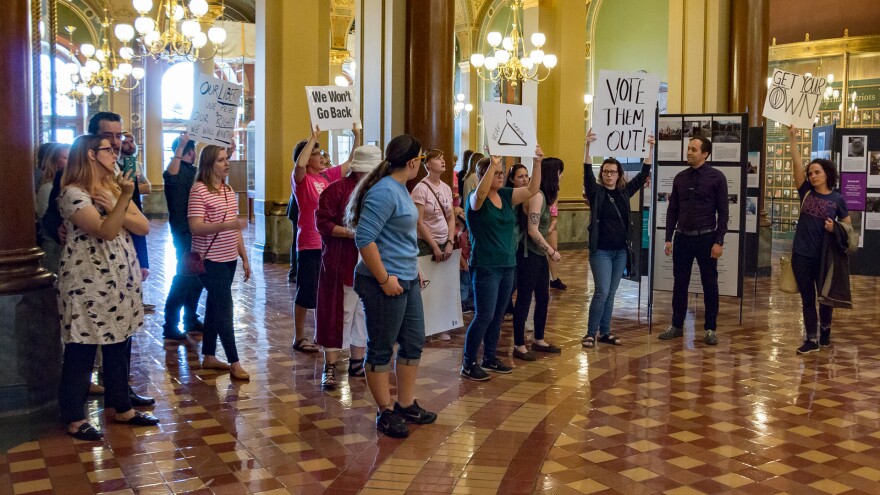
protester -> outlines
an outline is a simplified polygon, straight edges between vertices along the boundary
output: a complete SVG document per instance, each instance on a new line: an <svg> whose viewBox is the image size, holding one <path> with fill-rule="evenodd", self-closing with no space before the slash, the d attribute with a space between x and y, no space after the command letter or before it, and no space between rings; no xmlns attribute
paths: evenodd
<svg viewBox="0 0 880 495"><path fill-rule="evenodd" d="M461 250L459 261L460 287L460 296L462 311L463 314L473 313L474 309L473 295L469 270L469 263L471 248L464 212L462 208L456 206L455 210L456 220L456 236L457 242Z"/></svg>
<svg viewBox="0 0 880 495"><path fill-rule="evenodd" d="M130 201L136 187L130 173L116 177L116 153L108 140L94 134L77 137L70 151L70 158L62 179L62 190L57 202L67 233L59 266L58 290L62 337L65 343L59 398L62 419L67 425L67 433L78 439L88 441L100 440L103 434L86 420L85 402L89 389L89 380L98 347L102 348L105 386L105 406L115 408L115 421L136 426L152 426L160 421L151 415L133 410L129 395L127 355L130 337L143 323L143 314L140 269L129 232L145 235L149 232L149 224L143 215Z"/></svg>
<svg viewBox="0 0 880 495"><path fill-rule="evenodd" d="M467 169L462 180L462 186L460 189L462 198L467 198L472 191L476 189L478 181L476 173L477 164L485 157L482 153L473 153L470 157L467 164Z"/></svg>
<svg viewBox="0 0 880 495"><path fill-rule="evenodd" d="M789 126L789 134L794 177L801 203L801 212L792 244L792 267L802 302L802 312L805 331L805 340L795 353L802 354L816 352L822 347L829 347L831 343L831 329L833 306L828 304L819 304L817 318L816 298L820 288L819 281L823 279L822 249L826 232L833 232L835 220L851 225L851 220L846 203L841 194L834 190L837 184L838 172L830 161L823 159L815 159L810 162L805 173L797 141L797 130Z"/></svg>
<svg viewBox="0 0 880 495"><path fill-rule="evenodd" d="M354 241L354 232L345 226L345 213L352 194L359 181L382 162L381 149L371 145L365 145L354 150L347 176L329 185L320 196L316 217L316 226L323 239L322 261L318 289L316 313L316 343L324 348L324 364L321 383L324 389L334 389L338 384L335 366L339 358L340 350L347 336L350 341L349 377L364 377L364 360L367 337L363 304L354 289L354 271L358 258L358 251Z"/></svg>
<svg viewBox="0 0 880 495"><path fill-rule="evenodd" d="M582 339L582 346L589 349L595 346L597 332L599 342L621 346L622 340L611 332L611 322L616 292L625 270L628 256L627 243L630 233L630 200L644 185L649 176L653 156L654 138L650 135L647 140L650 147L647 158L642 161L641 171L630 181L626 181L623 167L616 158L605 158L600 168L599 182L594 175L590 153L590 143L597 139L591 128L586 135L584 155L584 192L590 207L589 248L590 269L593 275L594 291L589 308L587 332Z"/></svg>
<svg viewBox="0 0 880 495"><path fill-rule="evenodd" d="M360 182L352 195L346 214L346 224L356 231L355 242L362 258L355 270L355 290L363 301L368 334L365 370L368 386L377 405L376 424L379 431L391 437L403 438L409 434L406 423L427 424L436 421L436 414L423 409L415 399L414 392L419 363L425 338L424 313L421 295L422 284L418 266L417 226L418 212L406 188L406 182L416 177L423 155L419 141L408 135L400 135L388 142L384 161ZM392 403L390 388L389 367L395 344L398 344L396 366L397 401Z"/></svg>
<svg viewBox="0 0 880 495"><path fill-rule="evenodd" d="M550 222L547 235L545 237L552 250L556 251L558 247L558 201L554 199L549 205ZM550 287L559 290L566 290L567 286L558 275L558 262L548 257L548 263L550 274ZM560 160L557 183L562 180L564 169L564 163Z"/></svg>
<svg viewBox="0 0 880 495"><path fill-rule="evenodd" d="M447 169L442 151L432 149L425 151L426 158L423 163L428 174L412 190L411 195L418 211L417 233L418 237L419 256L432 255L432 261L440 263L445 262L452 256L454 244L455 226L452 191L450 187L441 180L441 174ZM450 340L449 332L443 332L438 335L440 340L446 341Z"/></svg>
<svg viewBox="0 0 880 495"><path fill-rule="evenodd" d="M56 241L57 234L45 231L42 226L42 221L49 207L51 192L53 188L53 181L56 175L62 173L68 160L70 146L66 144L54 143L46 143L40 146L38 153L38 164L35 173L35 211L38 224L38 233L39 245L45 253L41 261L44 268L54 273L58 273L58 265L61 255L61 245Z"/></svg>
<svg viewBox="0 0 880 495"><path fill-rule="evenodd" d="M729 207L727 180L724 173L705 163L712 151L712 142L700 133L689 139L686 156L689 167L674 176L667 209L664 254L673 256L673 312L671 325L658 336L661 340L668 340L682 336L692 267L695 258L699 264L705 303L704 342L708 345L717 345L718 341L716 334L719 299L717 262L723 253L724 237L728 229ZM673 233L675 245L673 253Z"/></svg>
<svg viewBox="0 0 880 495"><path fill-rule="evenodd" d="M188 210L190 192L195 182L197 170L194 164L196 156L195 141L190 140L188 133L182 132L172 143L174 155L163 174L164 191L169 217L169 225L177 259L176 273L173 278L165 304L165 322L163 326L163 339L174 341L185 341L187 333L200 333L204 330L202 324L198 319L197 308L203 287L198 278L186 272L183 262L185 253L192 250L192 234L189 227ZM178 328L182 308L184 315L184 333Z"/></svg>
<svg viewBox="0 0 880 495"><path fill-rule="evenodd" d="M550 224L550 215L548 204L555 203L558 195L561 160L557 158L545 157L540 163L541 173L536 175L541 181L539 192L517 208L517 218L520 234L516 249L516 279L517 293L513 321L514 344L513 357L526 361L536 361L536 356L525 346L525 326L534 293L535 307L533 315L534 329L534 337L531 347L531 351L547 353L561 353L560 348L544 340L544 335L549 303L549 272L548 258L557 261L561 259L559 252L551 248L545 237ZM512 169L510 174L521 173Z"/></svg>
<svg viewBox="0 0 880 495"><path fill-rule="evenodd" d="M516 264L516 215L513 207L526 201L538 192L541 179L541 163L543 153L539 145L535 151L533 170L534 176L528 186L514 189L503 187L505 174L501 164L502 159L498 156L480 160L476 170L479 184L476 190L466 198L466 217L472 245L470 266L475 300L475 314L466 334L461 376L476 381L484 381L490 378L483 368L499 373L510 373L513 369L496 357L501 322L513 288L513 281ZM477 363L477 353L482 342L483 348L482 366Z"/></svg>
<svg viewBox="0 0 880 495"><path fill-rule="evenodd" d="M226 182L229 174L229 165L227 149L214 145L209 145L202 149L199 159L198 175L190 194L188 209L189 228L192 233L192 250L201 254L204 261L204 273L197 276L207 292L204 334L202 344L202 369L229 370L232 379L247 380L251 377L243 368L238 356L234 333L234 304L231 291L231 287L237 266L237 259L241 258L245 281L249 280L251 271L241 232L247 225L247 220L238 218L238 203L236 194ZM223 362L216 358L216 343L219 335L228 363Z"/></svg>
<svg viewBox="0 0 880 495"><path fill-rule="evenodd" d="M305 321L308 310L316 308L322 244L315 222L315 218L319 197L329 184L347 175L350 159L341 165L334 167L326 168L325 158L318 142L320 128L315 128L306 144L297 144L294 153L295 167L292 176L292 185L299 211L296 236L297 260L296 278L297 282L294 306L294 330L293 349L306 353L313 353L319 350L305 334ZM352 131L355 137L352 150L360 145L361 133L354 124Z"/></svg>

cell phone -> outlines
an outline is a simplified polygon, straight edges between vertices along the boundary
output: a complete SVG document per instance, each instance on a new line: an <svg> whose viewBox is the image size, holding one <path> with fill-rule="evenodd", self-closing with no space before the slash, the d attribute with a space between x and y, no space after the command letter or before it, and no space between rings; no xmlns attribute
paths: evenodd
<svg viewBox="0 0 880 495"><path fill-rule="evenodd" d="M132 176L134 176L134 171L136 171L137 166L136 159L131 158L123 160L123 164L121 168L121 174L126 175L132 172Z"/></svg>

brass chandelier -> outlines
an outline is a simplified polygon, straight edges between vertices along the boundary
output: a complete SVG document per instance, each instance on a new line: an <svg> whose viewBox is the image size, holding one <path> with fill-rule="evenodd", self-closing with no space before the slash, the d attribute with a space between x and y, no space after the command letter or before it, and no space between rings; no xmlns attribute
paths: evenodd
<svg viewBox="0 0 880 495"><path fill-rule="evenodd" d="M190 0L188 7L180 0L160 0L155 19L149 17L154 4L152 0L132 0L133 7L141 14L134 22L134 26L127 24L116 24L115 36L127 46L133 39L139 50L138 56L151 56L155 59L163 58L169 60L182 59L191 60L205 60L211 57L199 57L200 50L210 42L216 52L226 39L227 34L222 27L211 26L206 33L202 31L202 24L211 22L222 15L225 6L210 6L206 0Z"/></svg>

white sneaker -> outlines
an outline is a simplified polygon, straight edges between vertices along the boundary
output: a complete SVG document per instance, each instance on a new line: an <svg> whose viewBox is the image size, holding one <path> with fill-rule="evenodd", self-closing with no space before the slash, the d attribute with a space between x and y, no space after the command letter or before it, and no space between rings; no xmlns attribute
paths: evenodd
<svg viewBox="0 0 880 495"><path fill-rule="evenodd" d="M450 341L451 339L451 337L448 332L444 332L440 334L439 334L438 338L442 341Z"/></svg>

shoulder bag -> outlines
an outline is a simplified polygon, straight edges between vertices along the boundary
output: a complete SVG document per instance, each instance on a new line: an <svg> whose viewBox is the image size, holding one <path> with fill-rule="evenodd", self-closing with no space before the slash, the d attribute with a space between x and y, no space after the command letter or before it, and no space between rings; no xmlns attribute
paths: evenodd
<svg viewBox="0 0 880 495"><path fill-rule="evenodd" d="M636 269L635 267L634 252L631 240L628 235L629 223L625 222L617 206L613 203L613 208L625 230L626 236L626 246L627 256L624 276L630 277L635 275ZM614 203L613 198L609 198Z"/></svg>
<svg viewBox="0 0 880 495"><path fill-rule="evenodd" d="M219 233L219 232L214 235L210 244L204 255L196 251L189 251L184 253L182 261L182 275L189 276L197 276L205 273L205 269L204 262ZM228 213L228 199L224 184L223 189L224 201L224 214L221 223L225 222L226 217Z"/></svg>

